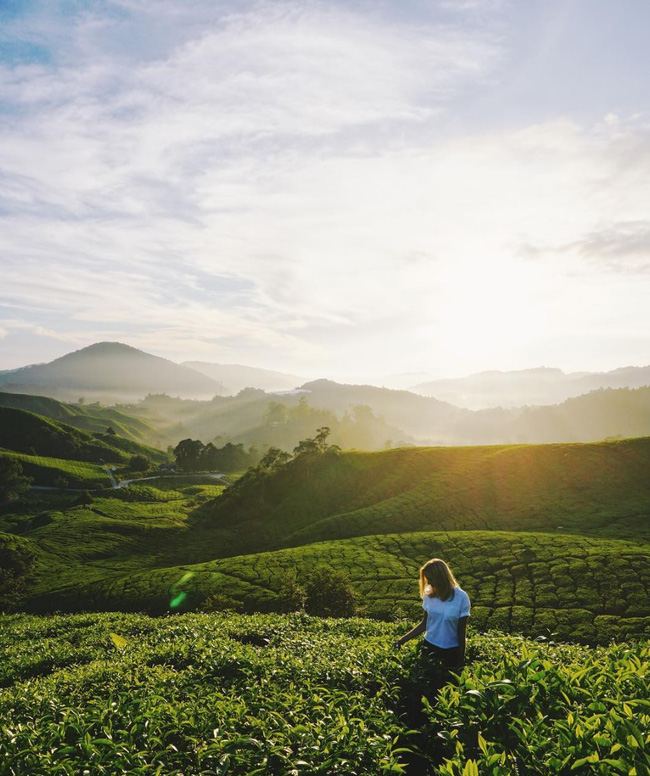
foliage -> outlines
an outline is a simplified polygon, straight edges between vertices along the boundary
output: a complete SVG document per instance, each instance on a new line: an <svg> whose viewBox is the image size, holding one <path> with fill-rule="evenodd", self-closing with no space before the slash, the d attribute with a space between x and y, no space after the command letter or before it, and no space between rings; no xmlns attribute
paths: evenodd
<svg viewBox="0 0 650 776"><path fill-rule="evenodd" d="M270 773L341 776L407 773L411 764L421 765L421 772L458 776L481 773L491 776L583 776L648 772L650 748L648 728L650 649L646 643L595 649L535 642L495 634L469 637L468 664L457 679L445 685L436 698L435 673L412 646L394 654L392 644L403 627L360 620L323 620L301 615L282 616L189 614L154 620L140 615L111 614L39 617L20 615L4 617L0 640L4 658L0 666L0 760L3 776L52 776L57 773L227 774L237 776Z"/></svg>
<svg viewBox="0 0 650 776"><path fill-rule="evenodd" d="M217 448L211 443L205 445L199 440L193 440L188 438L180 441L173 451L178 467L184 472L199 471L214 471L233 472L240 471L254 464L259 458L257 450L253 448L246 452L243 445L227 443L221 448Z"/></svg>
<svg viewBox="0 0 650 776"><path fill-rule="evenodd" d="M214 612L241 612L243 608L242 603L236 599L223 594L215 593L205 598L199 607L200 611L209 613Z"/></svg>
<svg viewBox="0 0 650 776"><path fill-rule="evenodd" d="M481 641L479 650L482 660L463 673L458 684L444 686L435 705L426 707L430 735L435 735L445 742L446 762L439 772L445 776L461 776L466 773L467 763L474 762L480 773L508 776L514 772L537 776L599 774L605 776L650 773L650 700L648 693L650 674L650 646L619 645L587 652L566 646L552 648L548 643L532 645L512 638L506 650L502 639L491 636Z"/></svg>
<svg viewBox="0 0 650 776"><path fill-rule="evenodd" d="M326 617L350 617L354 615L356 608L356 595L350 583L349 577L342 571L326 565L322 565L315 568L310 575L305 587L305 609L308 614Z"/></svg>
<svg viewBox="0 0 650 776"><path fill-rule="evenodd" d="M0 456L0 502L17 497L28 489L31 481L30 478L23 476L23 468L18 460L12 457L6 456Z"/></svg>
<svg viewBox="0 0 650 776"><path fill-rule="evenodd" d="M151 466L151 462L149 458L145 455L141 454L133 455L129 460L129 468L134 471L139 472L143 472L148 470Z"/></svg>

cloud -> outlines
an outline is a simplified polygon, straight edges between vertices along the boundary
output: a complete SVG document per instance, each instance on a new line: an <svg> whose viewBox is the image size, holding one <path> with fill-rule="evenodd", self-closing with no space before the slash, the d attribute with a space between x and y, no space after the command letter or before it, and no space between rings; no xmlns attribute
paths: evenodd
<svg viewBox="0 0 650 776"><path fill-rule="evenodd" d="M567 248L571 250L577 250L587 259L605 268L616 272L642 274L650 273L650 221L617 222L607 228L592 232Z"/></svg>
<svg viewBox="0 0 650 776"><path fill-rule="evenodd" d="M615 239L640 252L647 237L650 134L642 116L628 120L613 113L593 128L564 117L482 133L460 120L467 98L493 83L505 58L498 2L432 4L425 18L360 2L173 2L169 0L116 0L65 15L63 3L37 4L38 12L10 22L12 35L49 53L0 66L0 88L6 99L0 133L0 253L3 263L2 301L23 321L83 345L99 339L122 339L157 352L277 366L303 373L303 364L359 364L361 349L376 364L390 352L396 359L389 372L419 368L422 357L459 359L480 343L486 362L545 329L551 310L560 332L579 278L601 279L586 250L611 252ZM454 8L462 19L481 9L479 25L449 21Z"/></svg>

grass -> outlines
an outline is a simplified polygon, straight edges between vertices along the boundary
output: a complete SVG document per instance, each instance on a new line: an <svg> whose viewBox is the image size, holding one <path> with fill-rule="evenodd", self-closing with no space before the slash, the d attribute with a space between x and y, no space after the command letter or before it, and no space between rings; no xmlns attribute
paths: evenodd
<svg viewBox="0 0 650 776"><path fill-rule="evenodd" d="M41 617L18 615L3 617L0 644L4 656L0 669L0 772L5 776L91 773L178 774L226 774L241 776L270 773L340 776L425 772L453 776L485 773L491 776L575 776L646 773L650 767L648 676L650 669L650 647L644 643L601 648L534 642L511 636L470 634L467 665L456 679L440 688L442 679L411 644L396 654L391 645L406 626L362 620L321 620L301 615L279 616L185 615L153 620L142 615L113 613Z"/></svg>
<svg viewBox="0 0 650 776"><path fill-rule="evenodd" d="M86 489L103 488L110 486L110 478L101 465L92 463L9 452L0 450L0 456L10 457L19 461L23 469L24 474L33 478L33 484L48 487L59 487L62 479L67 481L66 487Z"/></svg>

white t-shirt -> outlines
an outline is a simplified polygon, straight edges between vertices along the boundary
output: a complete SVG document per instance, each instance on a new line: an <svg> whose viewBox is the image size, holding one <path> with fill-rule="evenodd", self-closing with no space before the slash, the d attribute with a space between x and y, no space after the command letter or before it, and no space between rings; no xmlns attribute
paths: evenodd
<svg viewBox="0 0 650 776"><path fill-rule="evenodd" d="M450 600L444 601L437 597L430 597L425 593L423 597L423 608L427 614L427 625L424 637L426 641L441 648L450 648L459 646L458 633L458 622L460 618L470 616L470 603L468 594L459 587L455 587L453 596Z"/></svg>

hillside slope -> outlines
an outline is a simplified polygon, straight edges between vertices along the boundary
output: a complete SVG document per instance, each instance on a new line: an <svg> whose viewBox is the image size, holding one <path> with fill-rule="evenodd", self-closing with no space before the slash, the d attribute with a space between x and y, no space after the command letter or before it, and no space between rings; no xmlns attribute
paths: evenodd
<svg viewBox="0 0 650 776"><path fill-rule="evenodd" d="M417 573L423 559L436 556L450 559L460 583L473 601L472 622L473 629L496 628L520 633L555 633L562 637L595 643L650 634L650 557L646 547L631 542L529 533L469 531L404 533L314 544L296 548L121 574L97 575L98 568L88 574L84 585L63 572L56 590L33 595L29 608L44 612L54 607L64 610L92 609L166 612L178 584L188 597L185 605L191 609L213 593L239 600L248 611L276 611L281 608L282 589L287 572L295 571L305 583L322 563L348 572L363 613L384 618L397 614L418 617L421 610L417 588Z"/></svg>
<svg viewBox="0 0 650 776"><path fill-rule="evenodd" d="M273 475L260 477L245 487L234 487L203 508L197 520L230 531L238 552L252 552L270 548L358 536L409 531L488 529L523 531L594 531L615 537L650 538L650 438L596 444L497 446L457 448L410 448L370 453L347 453L298 458ZM224 544L224 554L232 554L229 548Z"/></svg>
<svg viewBox="0 0 650 776"><path fill-rule="evenodd" d="M48 397L28 394L0 392L0 407L23 410L55 420L89 433L103 433L109 425L121 436L134 441L156 447L161 447L157 443L162 437L161 432L140 418L134 417L116 409L95 404L86 405L64 403Z"/></svg>
<svg viewBox="0 0 650 776"><path fill-rule="evenodd" d="M120 437L116 434L93 435L63 423L23 410L0 407L0 448L21 453L66 459L68 460L119 463L127 460L130 455L143 454L155 461L163 462L169 457L163 452Z"/></svg>

